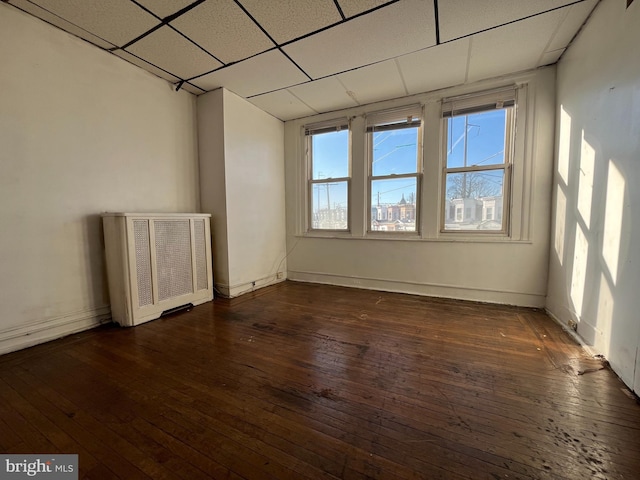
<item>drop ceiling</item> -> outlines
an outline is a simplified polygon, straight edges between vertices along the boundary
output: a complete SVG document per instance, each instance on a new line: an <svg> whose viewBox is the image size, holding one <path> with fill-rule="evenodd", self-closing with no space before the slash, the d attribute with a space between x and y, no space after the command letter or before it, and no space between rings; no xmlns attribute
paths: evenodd
<svg viewBox="0 0 640 480"><path fill-rule="evenodd" d="M596 6L597 0L189 0L8 0L9 4L83 39L196 95L224 86L282 121L475 81L555 63Z"/></svg>

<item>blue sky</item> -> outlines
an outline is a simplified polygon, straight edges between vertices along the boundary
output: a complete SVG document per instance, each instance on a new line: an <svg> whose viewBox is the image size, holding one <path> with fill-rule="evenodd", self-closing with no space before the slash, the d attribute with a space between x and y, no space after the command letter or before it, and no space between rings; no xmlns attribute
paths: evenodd
<svg viewBox="0 0 640 480"><path fill-rule="evenodd" d="M506 110L496 110L477 114L448 118L447 156L447 167L452 168L464 166L464 157L465 143L464 139L465 117L467 120L468 141L467 156L467 166L478 165L488 165L504 163L505 126L506 118Z"/></svg>

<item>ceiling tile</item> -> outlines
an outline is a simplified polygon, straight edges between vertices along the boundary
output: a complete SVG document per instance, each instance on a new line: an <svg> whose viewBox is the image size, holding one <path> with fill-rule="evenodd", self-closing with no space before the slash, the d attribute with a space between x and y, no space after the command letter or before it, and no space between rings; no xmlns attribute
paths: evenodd
<svg viewBox="0 0 640 480"><path fill-rule="evenodd" d="M388 3L388 0L339 0L338 3L339 3L344 14L348 18L381 5Z"/></svg>
<svg viewBox="0 0 640 480"><path fill-rule="evenodd" d="M409 94L427 92L464 83L466 79L466 75L469 52L469 42L468 38L428 48L424 50L399 57L397 61Z"/></svg>
<svg viewBox="0 0 640 480"><path fill-rule="evenodd" d="M564 12L557 10L545 14L475 35L471 39L472 45L469 65L468 80L470 82L537 67L541 56L544 52L549 40L564 16Z"/></svg>
<svg viewBox="0 0 640 480"><path fill-rule="evenodd" d="M537 66L544 66L556 63L559 59L562 54L565 50L564 48L553 51L545 52L542 56Z"/></svg>
<svg viewBox="0 0 640 480"><path fill-rule="evenodd" d="M573 5L568 8L567 15L561 24L547 49L549 51L561 49L566 47L584 23L597 4L597 0L589 0Z"/></svg>
<svg viewBox="0 0 640 480"><path fill-rule="evenodd" d="M155 26L159 23L157 19L129 0L68 0L64 1L56 0L31 0L35 3L47 10L109 42L118 46L122 46Z"/></svg>
<svg viewBox="0 0 640 480"><path fill-rule="evenodd" d="M280 44L338 22L342 20L333 0L242 0L243 5L263 28Z"/></svg>
<svg viewBox="0 0 640 480"><path fill-rule="evenodd" d="M478 32L555 8L574 2L576 0L491 0L490 2L474 0L447 0L438 2L440 30L440 38L443 42Z"/></svg>
<svg viewBox="0 0 640 480"><path fill-rule="evenodd" d="M126 49L139 57L164 69L181 78L187 79L219 67L222 65L212 57L169 27L163 26Z"/></svg>
<svg viewBox="0 0 640 480"><path fill-rule="evenodd" d="M72 34L90 42L104 49L114 48L114 45L73 24L50 12L34 4L27 0L10 0L11 4L31 14Z"/></svg>
<svg viewBox="0 0 640 480"><path fill-rule="evenodd" d="M318 80L289 88L289 91L315 110L319 112L326 112L351 107L358 106L357 102L351 97L347 93L343 85L338 81L336 77L329 77L324 79Z"/></svg>
<svg viewBox="0 0 640 480"><path fill-rule="evenodd" d="M273 50L195 79L191 83L207 91L222 87L224 87L240 96L245 97L280 89L308 81L307 77L278 50Z"/></svg>
<svg viewBox="0 0 640 480"><path fill-rule="evenodd" d="M310 108L285 89L254 97L247 100L264 111L284 121L316 114L316 112Z"/></svg>
<svg viewBox="0 0 640 480"><path fill-rule="evenodd" d="M123 50L117 50L113 52L113 54L125 60L166 80L173 83L178 82L180 79L145 61Z"/></svg>
<svg viewBox="0 0 640 480"><path fill-rule="evenodd" d="M171 25L222 61L224 64L244 59L273 47L274 45L250 18L231 0L218 0L216 1L206 1L173 21Z"/></svg>
<svg viewBox="0 0 640 480"><path fill-rule="evenodd" d="M136 0L142 5L151 11L160 18L165 18L175 13L193 3L196 0Z"/></svg>
<svg viewBox="0 0 640 480"><path fill-rule="evenodd" d="M433 2L422 0L405 0L339 25L291 44L282 48L314 79L341 72L425 48L435 44L435 32Z"/></svg>
<svg viewBox="0 0 640 480"><path fill-rule="evenodd" d="M399 71L394 59L365 67L338 75L338 78L355 99L361 104L370 103L398 97L406 96L406 91Z"/></svg>

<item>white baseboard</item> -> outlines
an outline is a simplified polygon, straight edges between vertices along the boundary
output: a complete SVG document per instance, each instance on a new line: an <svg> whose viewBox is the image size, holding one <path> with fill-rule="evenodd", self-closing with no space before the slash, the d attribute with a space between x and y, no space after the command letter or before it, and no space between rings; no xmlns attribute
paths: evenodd
<svg viewBox="0 0 640 480"><path fill-rule="evenodd" d="M545 313L552 319L582 347L592 356L598 354L592 345L589 345L577 332L570 327L568 323L563 321L553 313L547 308L545 308Z"/></svg>
<svg viewBox="0 0 640 480"><path fill-rule="evenodd" d="M110 306L104 306L72 313L62 316L12 327L0 331L0 355L26 348L75 333L97 327L111 320Z"/></svg>
<svg viewBox="0 0 640 480"><path fill-rule="evenodd" d="M216 283L215 286L216 291L223 297L228 298L234 298L257 290L268 286L283 282L288 278L285 277L281 278L277 278L277 275L273 275L253 281L241 283L231 286L224 284Z"/></svg>
<svg viewBox="0 0 640 480"><path fill-rule="evenodd" d="M302 282L326 284L357 288L437 297L473 301L540 308L544 307L546 295L540 294L486 289L453 285L438 284L371 278L312 272L293 271L289 270L287 276L289 280Z"/></svg>

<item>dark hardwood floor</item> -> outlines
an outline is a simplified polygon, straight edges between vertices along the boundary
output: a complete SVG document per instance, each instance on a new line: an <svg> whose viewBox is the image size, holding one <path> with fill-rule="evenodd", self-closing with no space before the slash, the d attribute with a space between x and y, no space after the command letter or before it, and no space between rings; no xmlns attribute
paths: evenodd
<svg viewBox="0 0 640 480"><path fill-rule="evenodd" d="M81 478L164 479L294 479L317 478L373 479L640 479L640 407L615 374L590 357L544 313L535 310L288 282L229 301L222 299L130 329L108 326L0 357L0 451L7 453L79 453Z"/></svg>

